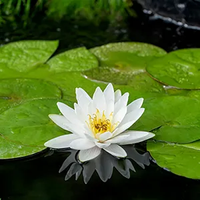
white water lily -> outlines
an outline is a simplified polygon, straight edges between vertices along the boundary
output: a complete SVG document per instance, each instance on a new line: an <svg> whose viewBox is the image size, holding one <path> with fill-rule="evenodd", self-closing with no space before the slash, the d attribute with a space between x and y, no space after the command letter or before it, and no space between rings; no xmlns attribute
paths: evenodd
<svg viewBox="0 0 200 200"><path fill-rule="evenodd" d="M119 145L125 145L138 143L153 137L155 135L149 132L126 130L131 126L140 118L144 111L144 108L141 108L143 102L143 98L140 98L134 101L127 106L129 93L126 93L122 95L120 90L114 91L112 84L110 82L104 91L97 87L92 99L82 88L76 88L76 93L77 103L74 104L74 109L63 103L58 102L57 104L62 115L50 114L49 116L54 123L66 130L72 133L57 137L46 142L44 146L56 149L65 148L69 148L77 150L80 150L78 155L79 161L84 162L93 159L99 155L102 149L114 156L119 157L126 157L128 153Z"/></svg>

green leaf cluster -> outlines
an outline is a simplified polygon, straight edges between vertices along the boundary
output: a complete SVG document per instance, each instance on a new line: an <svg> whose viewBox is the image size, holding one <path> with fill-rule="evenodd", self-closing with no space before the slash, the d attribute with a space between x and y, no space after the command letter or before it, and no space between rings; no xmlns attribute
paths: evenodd
<svg viewBox="0 0 200 200"><path fill-rule="evenodd" d="M147 142L147 149L158 165L176 174L192 178L200 178L200 90L199 78L200 49L185 49L167 53L162 49L153 45L143 43L133 42L113 43L94 48L89 50L83 47L66 51L56 55L54 54L58 45L58 41L19 41L0 47L0 158L3 159L22 157L32 155L45 149L44 142L59 135L66 134L67 132L58 127L48 118L48 114L59 113L56 104L59 100L73 107L75 100L75 87L81 87L92 95L97 86L100 86L103 90L109 82L113 83L115 89L119 89L123 92L129 92L130 95L129 102L141 97L145 99L143 106L145 109L143 116L130 128L134 130L150 131L155 133L155 137Z"/></svg>
<svg viewBox="0 0 200 200"><path fill-rule="evenodd" d="M0 48L0 144L0 158L3 159L23 157L37 153L45 149L43 144L48 140L57 136L68 133L55 125L48 117L48 114L59 113L56 103L60 101L72 106L75 101L75 88L81 87L91 95L98 85L103 89L111 81L116 89L120 89L124 92L128 91L130 94L130 101L140 97L150 98L155 97L161 94L165 96L165 92L161 85L149 77L145 70L146 63L150 61L153 57L158 57L167 53L163 50L151 45L139 43L121 43L111 44L106 53L111 56L108 62L104 59L105 53L104 47L95 48L90 50L83 47L66 51L56 55L53 55L58 46L58 41L20 41L5 45ZM111 70L108 74L106 70ZM113 76L117 76L116 81ZM127 83L123 83L125 79ZM119 52L118 48L122 49Z"/></svg>

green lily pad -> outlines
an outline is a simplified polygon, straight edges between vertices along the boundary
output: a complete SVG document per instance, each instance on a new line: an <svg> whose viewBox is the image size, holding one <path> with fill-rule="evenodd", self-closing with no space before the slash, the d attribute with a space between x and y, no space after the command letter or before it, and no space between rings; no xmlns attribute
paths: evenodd
<svg viewBox="0 0 200 200"><path fill-rule="evenodd" d="M200 102L198 99L185 96L170 96L166 97L155 98L147 101L145 101L143 106L145 109L145 111L141 118L133 125L132 129L141 130L152 131L156 134L155 139L164 141L182 143L187 143L195 141L200 139Z"/></svg>
<svg viewBox="0 0 200 200"><path fill-rule="evenodd" d="M57 55L50 59L47 63L50 67L50 69L48 70L55 72L74 71L82 71L93 68L98 67L98 61L94 55L84 47L80 48L79 48L66 51L63 53Z"/></svg>
<svg viewBox="0 0 200 200"><path fill-rule="evenodd" d="M155 59L149 62L147 67L147 71L156 79L167 85L175 86L179 88L188 89L200 89L200 80L199 82L200 76L200 50L198 49L182 49L184 50L179 50L171 52L168 54L160 58Z"/></svg>
<svg viewBox="0 0 200 200"><path fill-rule="evenodd" d="M102 83L96 83L89 80L85 78L80 72L87 69L93 68L98 66L98 62L95 56L89 51L84 48L77 48L79 49L70 50L56 56L49 60L48 64L41 64L35 65L33 69L28 71L21 70L20 72L13 69L0 65L0 79L18 78L25 78L40 79L48 81L56 85L62 90L63 98L70 100L75 100L75 87L82 87L88 91L91 95L93 93L97 86L102 86L103 89L106 85Z"/></svg>
<svg viewBox="0 0 200 200"><path fill-rule="evenodd" d="M141 72L145 71L146 66L149 61L153 58L162 56L166 54L166 52L162 49L153 45L144 43L134 42L123 42L119 43L112 43L98 47L96 47L89 50L98 58L101 67L102 66L107 66L115 68L120 70L121 69L125 69L135 71L138 73L138 69Z"/></svg>
<svg viewBox="0 0 200 200"><path fill-rule="evenodd" d="M38 99L36 100L28 101L22 104L9 109L0 114L0 128L1 132L0 143L3 143L0 146L0 159L4 159L21 157L31 155L36 153L45 149L44 143L49 140L60 135L66 134L67 132L60 128L56 125L48 118L48 114L55 114L59 113L56 103L62 100L58 99ZM69 106L73 106L71 103L67 102ZM4 148L7 143L6 150Z"/></svg>
<svg viewBox="0 0 200 200"><path fill-rule="evenodd" d="M94 48L89 50L99 59L100 67L92 69L82 72L86 77L94 81L99 81L103 82L116 84L116 88L122 89L126 85L132 88L128 91L133 99L141 97L146 98L165 95L165 91L162 85L154 80L147 74L145 69L148 62L152 59L165 55L166 53L163 49L149 44L144 43L132 42L123 42L121 43L113 43Z"/></svg>
<svg viewBox="0 0 200 200"><path fill-rule="evenodd" d="M200 141L195 142L188 144L180 144L170 143L156 142L148 141L147 145L147 149L150 153L153 158L160 167L165 168L170 171L178 175L194 179L200 179Z"/></svg>
<svg viewBox="0 0 200 200"><path fill-rule="evenodd" d="M56 49L58 45L58 41L18 41L20 42L16 42L10 43L0 48L0 67L1 71L4 70L9 72L10 68L18 72L22 72L27 71L34 68L35 65L46 62L51 55L53 54Z"/></svg>
<svg viewBox="0 0 200 200"><path fill-rule="evenodd" d="M166 95L166 93L162 85L156 81L151 78L146 72L142 73L135 74L130 71L122 70L117 70L113 68L107 67L98 67L100 68L96 68L89 70L83 72L84 76L91 80L95 81L99 81L105 83L111 83L115 84L116 89L120 89L125 92L129 92L131 97L133 97L133 99L143 97L143 98L147 98ZM127 89L127 91L124 90Z"/></svg>
<svg viewBox="0 0 200 200"><path fill-rule="evenodd" d="M19 104L21 104L25 101L34 100L34 99L53 98L61 98L61 90L51 83L43 80L31 79L6 79L4 80L0 80L0 113L10 108Z"/></svg>

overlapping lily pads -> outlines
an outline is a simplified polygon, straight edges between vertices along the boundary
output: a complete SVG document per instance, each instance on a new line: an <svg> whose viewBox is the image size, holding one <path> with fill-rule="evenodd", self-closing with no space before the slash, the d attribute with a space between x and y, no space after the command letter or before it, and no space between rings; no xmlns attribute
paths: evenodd
<svg viewBox="0 0 200 200"><path fill-rule="evenodd" d="M103 90L108 82L114 83L115 89L119 89L130 94L130 101L140 97L145 99L143 106L146 110L144 114L136 124L131 129L151 131L156 134L154 142L148 142L147 148L160 167L167 168L174 173L191 178L199 178L200 147L199 143L200 137L200 90L182 90L185 89L196 89L200 88L199 76L200 60L200 50L196 49L189 49L175 51L168 54L160 48L149 44L131 42L117 43L105 45L88 50L83 47L67 51L57 55L52 56L58 45L57 41L19 41L21 42L11 43L0 48L0 159L16 158L34 154L45 149L43 143L50 139L62 134L66 134L66 132L54 125L48 118L48 114L59 112L56 106L56 102L61 101L67 101L68 105L72 106L75 99L75 87L81 87L91 95L97 86L100 86ZM163 84L164 84L176 87L165 87ZM189 170L193 165L193 169Z"/></svg>
<svg viewBox="0 0 200 200"><path fill-rule="evenodd" d="M159 57L163 56L167 53L162 49L153 45L143 43L131 42L124 42L120 43L115 43L109 44L94 48L90 50L99 60L99 67L89 70L82 72L86 77L92 80L102 81L107 83L111 82L118 85L118 88L123 89L125 85L132 87L127 91L131 93L130 95L133 99L141 97L148 98L157 96L164 95L165 92L162 85L156 81L151 78L146 72L146 67L148 62L153 59Z"/></svg>

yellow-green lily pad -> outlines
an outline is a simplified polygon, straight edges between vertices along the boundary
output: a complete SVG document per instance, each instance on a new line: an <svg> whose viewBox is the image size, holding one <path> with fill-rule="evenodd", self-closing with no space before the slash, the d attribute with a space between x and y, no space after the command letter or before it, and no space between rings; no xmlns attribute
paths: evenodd
<svg viewBox="0 0 200 200"><path fill-rule="evenodd" d="M10 70L15 70L17 74L17 72L22 72L26 71L26 72L34 68L34 66L38 64L45 63L58 47L58 41L18 41L20 42L16 42L10 43L5 45L0 48L0 66L1 72L6 71L9 73ZM0 77L3 78L2 74L0 74Z"/></svg>

